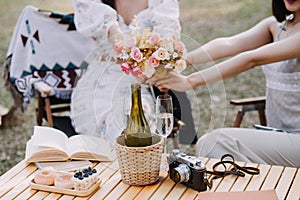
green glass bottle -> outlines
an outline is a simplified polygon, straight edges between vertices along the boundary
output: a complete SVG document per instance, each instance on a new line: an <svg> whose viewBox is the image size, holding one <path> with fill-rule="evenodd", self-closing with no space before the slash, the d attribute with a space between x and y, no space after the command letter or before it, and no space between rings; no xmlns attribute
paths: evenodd
<svg viewBox="0 0 300 200"><path fill-rule="evenodd" d="M152 135L150 129L150 128L144 114L142 106L141 91L141 86L139 83L135 83L131 85L132 98L131 96L132 102L132 103L130 115L128 119L127 124L125 131L125 142L126 146L135 147L139 147L148 146L152 144Z"/></svg>

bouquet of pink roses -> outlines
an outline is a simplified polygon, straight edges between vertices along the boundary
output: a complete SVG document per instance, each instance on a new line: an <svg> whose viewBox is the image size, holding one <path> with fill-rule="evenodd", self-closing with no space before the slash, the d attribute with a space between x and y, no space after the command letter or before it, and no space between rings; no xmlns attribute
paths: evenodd
<svg viewBox="0 0 300 200"><path fill-rule="evenodd" d="M164 76L168 69L172 69L178 72L182 72L186 67L186 62L183 58L186 50L184 44L174 36L167 36L163 37L158 33L154 32L149 29L145 29L141 31L135 31L131 34L126 36L125 39L117 41L114 45L114 49L117 54L117 58L121 61L121 69L127 74L132 74L133 76L137 76L144 75L149 78L154 75L159 76Z"/></svg>

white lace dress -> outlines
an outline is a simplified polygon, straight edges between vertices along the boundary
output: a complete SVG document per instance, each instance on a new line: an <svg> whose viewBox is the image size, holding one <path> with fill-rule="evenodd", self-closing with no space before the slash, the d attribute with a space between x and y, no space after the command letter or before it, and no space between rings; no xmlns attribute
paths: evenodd
<svg viewBox="0 0 300 200"><path fill-rule="evenodd" d="M85 60L89 64L88 68L84 75L80 78L72 95L71 112L71 118L76 131L80 134L84 134L93 135L105 138L113 144L116 137L121 133L125 126L124 113L124 106L125 98L130 92L130 84L137 81L131 75L127 75L120 70L120 65L111 60L115 55L112 49L112 44L108 42L107 37L108 29L114 24L119 24L123 32L129 32L131 24L126 25L123 19L114 9L98 0L74 0L75 16L75 23L78 31L85 35L94 39L98 46ZM141 28L151 27L161 34L168 34L170 33L179 35L181 28L179 22L179 6L177 0L148 0L148 8L138 13L136 17L137 22ZM149 119L151 122L151 109L154 108L152 95L147 89L143 89L143 104Z"/></svg>

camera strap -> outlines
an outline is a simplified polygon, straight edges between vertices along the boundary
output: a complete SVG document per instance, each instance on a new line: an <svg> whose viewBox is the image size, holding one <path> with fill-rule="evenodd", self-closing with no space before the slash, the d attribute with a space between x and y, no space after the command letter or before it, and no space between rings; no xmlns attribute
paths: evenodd
<svg viewBox="0 0 300 200"><path fill-rule="evenodd" d="M212 170L213 171L206 171L207 174L211 174L212 175L210 179L210 182L206 177L205 180L207 185L210 189L212 186L212 181L219 178L222 178L228 175L234 175L244 177L246 173L252 175L258 175L260 172L261 171L257 168L253 167L241 166L236 163L234 157L230 154L224 154L221 158L221 160L213 165ZM223 169L217 169L220 165L223 166ZM225 164L229 164L229 168L228 165Z"/></svg>

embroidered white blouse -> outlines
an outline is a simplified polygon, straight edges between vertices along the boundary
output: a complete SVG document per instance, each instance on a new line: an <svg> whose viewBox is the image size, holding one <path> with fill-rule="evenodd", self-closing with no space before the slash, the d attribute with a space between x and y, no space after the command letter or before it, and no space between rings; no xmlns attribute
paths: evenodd
<svg viewBox="0 0 300 200"><path fill-rule="evenodd" d="M109 28L113 25L119 25L121 29L124 33L128 32L131 24L126 25L122 17L112 8L108 5L103 3L99 0L74 0L75 14L75 22L77 30L83 34L94 39L95 41L100 42L107 39L108 32ZM137 14L136 19L138 24L142 29L147 27L151 27L155 29L159 32L164 32L169 31L176 32L180 35L181 27L179 21L179 7L178 0L148 0L148 8L143 10Z"/></svg>

